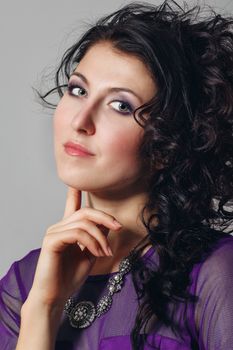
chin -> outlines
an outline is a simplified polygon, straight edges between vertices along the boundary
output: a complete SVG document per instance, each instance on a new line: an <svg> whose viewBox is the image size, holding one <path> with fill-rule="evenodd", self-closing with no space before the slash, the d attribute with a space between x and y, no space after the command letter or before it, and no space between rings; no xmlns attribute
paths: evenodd
<svg viewBox="0 0 233 350"><path fill-rule="evenodd" d="M69 171L68 175L67 172L62 171L58 171L57 173L59 180L65 184L66 185L70 187L78 189L82 191L91 191L96 190L96 185L94 186L92 185L96 182L92 180L94 179L88 179L86 176L82 175L73 174L73 176Z"/></svg>
<svg viewBox="0 0 233 350"><path fill-rule="evenodd" d="M90 169L85 169L83 168L78 170L77 167L65 166L60 161L60 165L57 164L57 173L58 177L62 182L68 186L87 192L98 192L103 194L106 193L118 194L126 192L131 190L138 186L135 183L135 176L131 177L126 177L125 175L121 174L113 178L113 176L106 176L106 171L104 176L100 170L98 173L99 176L96 176L97 171L90 171Z"/></svg>

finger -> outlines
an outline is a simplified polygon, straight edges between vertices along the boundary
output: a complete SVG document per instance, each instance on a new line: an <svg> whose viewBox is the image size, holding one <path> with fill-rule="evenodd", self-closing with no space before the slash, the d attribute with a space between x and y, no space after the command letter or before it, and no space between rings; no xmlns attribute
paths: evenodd
<svg viewBox="0 0 233 350"><path fill-rule="evenodd" d="M106 232L104 232L92 222L88 220L81 220L83 221L73 222L69 223L69 224L58 227L56 230L51 230L47 233L50 234L56 234L60 232L77 229L78 230L82 230L87 232L97 240L104 251L108 254L109 244L107 238L106 238L109 231L109 228L104 227L105 231Z"/></svg>
<svg viewBox="0 0 233 350"><path fill-rule="evenodd" d="M122 226L113 216L108 214L104 212L103 211L85 207L78 210L68 217L63 219L57 223L52 225L48 228L48 232L56 230L56 229L66 225L80 220L87 219L91 221L92 221L98 225L103 225L110 228L114 230L118 230L123 227Z"/></svg>
<svg viewBox="0 0 233 350"><path fill-rule="evenodd" d="M72 244L76 244L78 243L82 245L92 253L95 255L100 256L106 256L106 254L101 247L96 239L93 237L87 232L81 229L77 230L77 229L63 231L55 234L46 235L43 241L43 246L50 250L54 251L55 252L60 253L66 249L66 247Z"/></svg>
<svg viewBox="0 0 233 350"><path fill-rule="evenodd" d="M61 225L65 225L71 222L76 222L74 221L80 220L87 219L94 222L94 223L106 226L110 228L111 229L116 230L120 228L122 228L122 226L112 215L108 214L103 211L87 207L85 207L75 212L68 218L63 219L62 221L56 224L51 226L51 228L56 228L56 227Z"/></svg>
<svg viewBox="0 0 233 350"><path fill-rule="evenodd" d="M89 192L86 191L85 194L85 206L88 207L93 207L91 204L90 196ZM85 247L82 249L81 247L82 251Z"/></svg>
<svg viewBox="0 0 233 350"><path fill-rule="evenodd" d="M73 227L78 227L80 222L84 220L88 220L96 225L102 232L105 236L107 235L109 230L112 230L117 231L122 228L122 225L118 222L116 221L114 217L101 211L90 208L82 208L69 217L61 221L56 224L50 226L47 230L47 234L51 234L50 233L63 231L68 228Z"/></svg>
<svg viewBox="0 0 233 350"><path fill-rule="evenodd" d="M85 249L85 246L78 242L79 243L77 243L82 251Z"/></svg>
<svg viewBox="0 0 233 350"><path fill-rule="evenodd" d="M81 191L75 188L68 186L66 202L64 214L63 219L70 217L72 214L81 208L81 195L82 197Z"/></svg>
<svg viewBox="0 0 233 350"><path fill-rule="evenodd" d="M93 208L93 206L91 202L90 193L89 192L85 192L85 203L86 207L90 207Z"/></svg>

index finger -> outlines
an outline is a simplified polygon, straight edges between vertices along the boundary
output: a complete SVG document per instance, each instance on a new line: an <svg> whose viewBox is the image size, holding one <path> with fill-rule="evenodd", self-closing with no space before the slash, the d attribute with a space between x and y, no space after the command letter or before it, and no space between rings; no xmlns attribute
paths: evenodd
<svg viewBox="0 0 233 350"><path fill-rule="evenodd" d="M68 186L66 202L64 214L63 219L64 219L72 215L73 213L81 208L81 203L82 195L81 191L75 188Z"/></svg>
<svg viewBox="0 0 233 350"><path fill-rule="evenodd" d="M88 208L89 207L93 208L90 198L90 196L89 192L86 191L85 194L85 204Z"/></svg>

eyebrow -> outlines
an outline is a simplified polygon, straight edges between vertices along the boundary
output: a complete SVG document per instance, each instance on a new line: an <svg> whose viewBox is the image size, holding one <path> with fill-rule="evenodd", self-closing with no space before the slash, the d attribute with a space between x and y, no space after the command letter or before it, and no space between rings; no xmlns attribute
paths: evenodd
<svg viewBox="0 0 233 350"><path fill-rule="evenodd" d="M141 101L142 103L142 101L141 97L132 90L127 88L121 87L111 87L113 88L109 88L108 91L113 92L118 92L123 91L128 92L132 94L138 98L140 102ZM80 78L88 85L89 85L89 83L86 77L82 74L78 72L73 72L70 76L70 77L74 75L75 76L76 76Z"/></svg>

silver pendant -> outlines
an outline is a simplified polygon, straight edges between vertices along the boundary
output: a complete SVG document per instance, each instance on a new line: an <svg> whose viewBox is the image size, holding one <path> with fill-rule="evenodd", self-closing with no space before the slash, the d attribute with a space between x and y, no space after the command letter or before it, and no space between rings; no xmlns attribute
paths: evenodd
<svg viewBox="0 0 233 350"><path fill-rule="evenodd" d="M132 266L133 250L129 255L120 262L119 268L119 272L115 275L110 278L109 282L107 287L108 291L107 295L103 296L98 303L96 308L92 301L82 301L75 304L75 299L71 297L68 299L65 305L64 310L68 316L71 326L75 328L85 328L91 325L96 318L99 317L105 313L111 308L112 304L112 298L113 294L119 292L122 288L123 278L131 269Z"/></svg>
<svg viewBox="0 0 233 350"><path fill-rule="evenodd" d="M71 311L69 315L70 325L76 328L85 328L89 326L94 320L96 316L96 312L94 304L90 301L82 301L77 304L74 307Z"/></svg>

